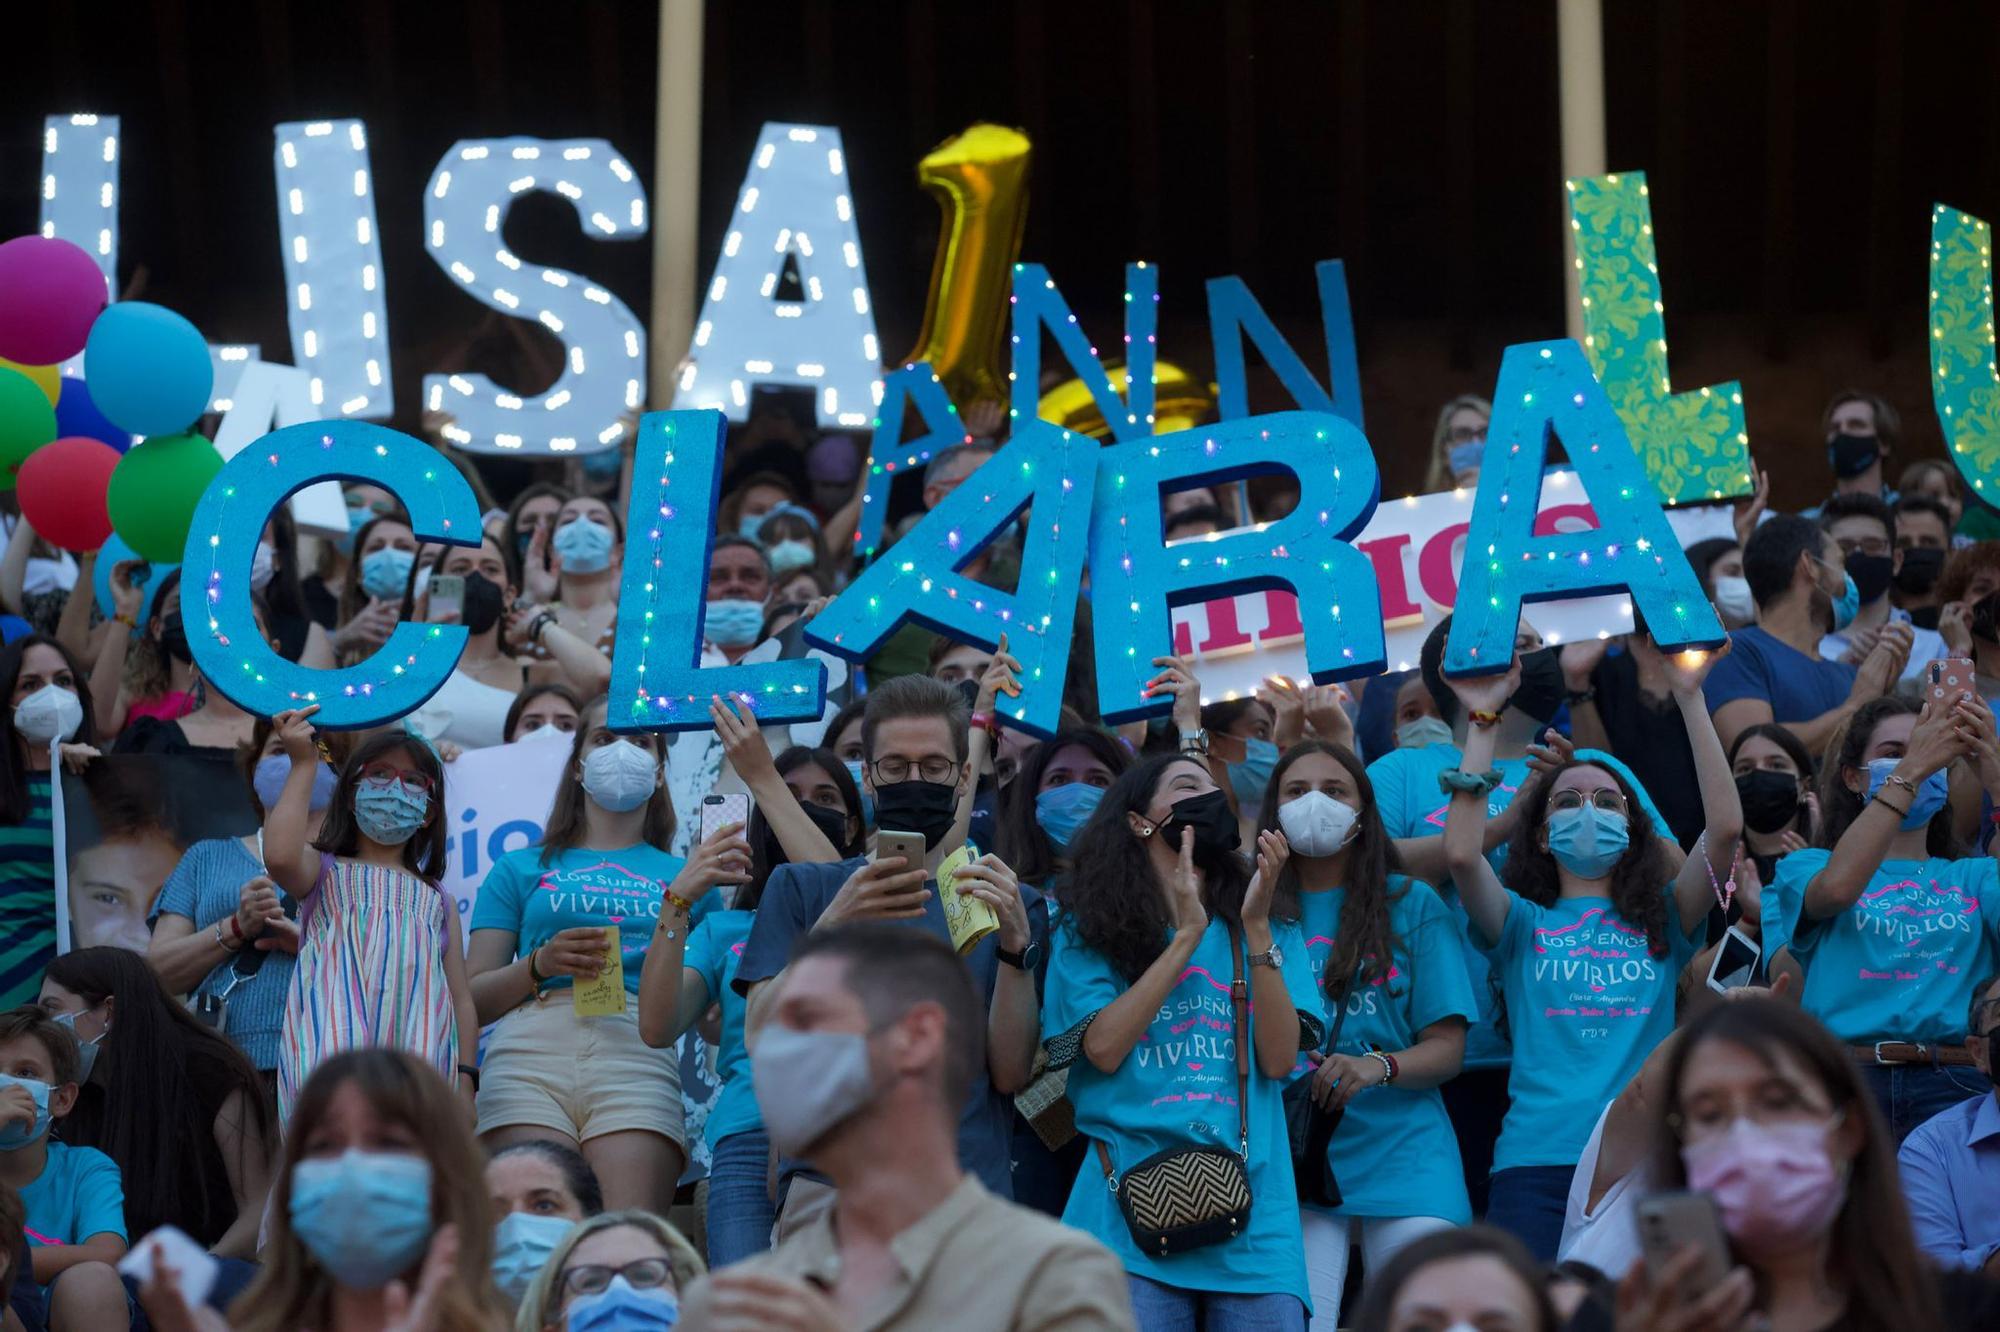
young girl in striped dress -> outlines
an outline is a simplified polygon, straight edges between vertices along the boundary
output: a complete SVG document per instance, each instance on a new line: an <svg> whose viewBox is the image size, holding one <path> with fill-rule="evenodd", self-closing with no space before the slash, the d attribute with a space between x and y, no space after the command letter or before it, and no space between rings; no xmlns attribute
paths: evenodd
<svg viewBox="0 0 2000 1332"><path fill-rule="evenodd" d="M286 786L265 823L264 849L267 871L282 889L300 902L298 960L287 998L280 1039L278 1085L281 1122L288 1119L295 1097L315 1068L335 1052L382 1045L406 1050L455 1083L469 1108L476 1090L476 1071L470 1066L478 1035L455 901L438 886L446 861L442 768L426 743L394 732L379 734L358 745L343 767L319 837L308 845L306 834L309 798L320 759L309 718L317 707L277 714L272 725L293 765Z"/></svg>

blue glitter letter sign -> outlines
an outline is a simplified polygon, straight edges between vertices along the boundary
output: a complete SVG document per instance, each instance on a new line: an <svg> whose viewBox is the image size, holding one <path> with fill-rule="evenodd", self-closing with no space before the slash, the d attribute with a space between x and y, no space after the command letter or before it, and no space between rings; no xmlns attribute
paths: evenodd
<svg viewBox="0 0 2000 1332"><path fill-rule="evenodd" d="M1283 588L1296 593L1306 633L1307 666L1320 683L1378 673L1386 666L1378 584L1370 559L1347 543L1375 513L1380 478L1367 439L1345 419L1325 413L1288 412L1205 426L1108 448L1101 457L1090 544L1100 710L1112 724L1168 713L1171 697L1145 698L1140 691L1156 672L1151 659L1172 652L1171 607L1262 589ZM1302 493L1292 513L1263 527L1167 545L1162 537L1161 490L1169 484L1211 484L1288 470L1296 474Z"/></svg>
<svg viewBox="0 0 2000 1332"><path fill-rule="evenodd" d="M1126 265L1124 357L1128 371L1128 394L1122 402L1112 387L1096 347L1091 345L1045 268L1037 263L1015 265L1012 301L1011 417L1016 428L1037 417L1040 394L1042 331L1046 326L1064 357L1089 390L1115 441L1150 439L1154 422L1158 268L1141 261Z"/></svg>
<svg viewBox="0 0 2000 1332"><path fill-rule="evenodd" d="M1293 400L1301 409L1330 412L1348 420L1358 429L1365 429L1356 345L1343 261L1327 260L1316 265L1332 392L1321 386L1263 310L1242 279L1233 276L1209 280L1207 286L1220 415L1226 421L1250 415L1243 343L1246 336L1259 350Z"/></svg>
<svg viewBox="0 0 2000 1332"><path fill-rule="evenodd" d="M856 554L863 559L874 556L880 542L893 483L899 471L919 471L936 452L969 439L942 384L928 362L907 366L888 375L883 382L883 399L875 422L867 463L867 481L854 539ZM915 406L926 431L921 436L905 442L904 431L908 409Z"/></svg>
<svg viewBox="0 0 2000 1332"><path fill-rule="evenodd" d="M1659 504L1661 498L1635 452L1617 413L1573 340L1512 345L1505 351L1461 570L1458 598L1444 663L1448 674L1475 675L1506 671L1511 660L1522 603L1627 589L1657 644L1665 651L1718 646L1726 636ZM1533 534L1550 438L1560 438L1599 520L1596 529L1544 536Z"/></svg>
<svg viewBox="0 0 2000 1332"><path fill-rule="evenodd" d="M1089 515L1100 447L1094 439L1033 419L1017 430L1006 446L973 473L805 628L808 641L855 662L866 660L903 623L912 620L956 640L994 649L1003 632L1022 667L1020 697L997 703L1020 728L1048 738L1056 732L1069 660L1075 608L1089 536ZM1017 590L1010 593L981 584L958 571L972 563L1031 504L1033 509Z"/></svg>
<svg viewBox="0 0 2000 1332"><path fill-rule="evenodd" d="M641 418L634 462L607 721L614 731L677 731L708 729L711 695L738 696L767 724L813 721L821 718L826 668L818 661L792 660L702 668L705 591L721 481L724 416L714 411L648 412Z"/></svg>
<svg viewBox="0 0 2000 1332"><path fill-rule="evenodd" d="M252 562L264 527L274 509L295 492L320 481L342 479L382 486L403 502L418 540L471 547L481 540L480 511L463 476L426 444L387 427L353 420L298 424L272 432L233 457L206 489L194 516L182 565L184 617L194 660L204 679L245 710L263 716L317 702L316 727L355 730L389 723L422 705L450 676L468 636L461 625L400 624L381 648L356 666L317 671L283 659L269 646L254 621L249 592ZM207 610L205 621L188 608L198 587Z"/></svg>
<svg viewBox="0 0 2000 1332"><path fill-rule="evenodd" d="M441 432L453 443L472 452L508 454L591 453L622 443L629 429L621 417L641 407L646 362L644 329L630 310L611 293L580 275L524 261L509 251L501 235L511 201L528 190L553 191L571 202L592 238L634 239L648 231L645 194L630 167L608 141L592 139L552 141L520 137L461 142L448 151L435 170L425 200L427 252L469 295L503 314L536 319L567 346L562 373L546 392L526 399L478 374L427 375L424 382L425 406L457 418Z"/></svg>
<svg viewBox="0 0 2000 1332"><path fill-rule="evenodd" d="M274 160L279 202L278 212L294 363L310 373L311 401L322 417L387 418L394 412L383 273L366 134L361 120L279 123Z"/></svg>

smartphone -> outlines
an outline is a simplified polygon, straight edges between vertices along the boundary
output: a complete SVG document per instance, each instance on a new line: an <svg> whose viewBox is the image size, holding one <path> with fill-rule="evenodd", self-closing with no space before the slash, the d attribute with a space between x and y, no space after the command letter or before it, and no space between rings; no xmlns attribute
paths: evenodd
<svg viewBox="0 0 2000 1332"><path fill-rule="evenodd" d="M875 856L878 861L886 861L900 858L906 861L909 869L922 869L927 850L926 842L923 836L917 833L880 829L877 835Z"/></svg>
<svg viewBox="0 0 2000 1332"><path fill-rule="evenodd" d="M462 575L434 574L429 583L429 614L434 622L445 613L462 614L465 580Z"/></svg>
<svg viewBox="0 0 2000 1332"><path fill-rule="evenodd" d="M1707 978L1708 987L1719 994L1750 985L1761 957L1761 946L1737 926L1729 926L1716 951Z"/></svg>
<svg viewBox="0 0 2000 1332"><path fill-rule="evenodd" d="M1933 660L1928 664L1926 676L1928 696L1932 702L1948 704L1960 695L1972 695L1976 692L1975 663L1969 658L1942 658Z"/></svg>
<svg viewBox="0 0 2000 1332"><path fill-rule="evenodd" d="M718 829L733 823L747 826L751 802L748 793L730 793L726 794L711 794L703 798L700 821L700 839L705 841Z"/></svg>
<svg viewBox="0 0 2000 1332"><path fill-rule="evenodd" d="M1639 1237L1649 1273L1656 1281L1667 1266L1690 1244L1702 1254L1699 1264L1687 1275L1681 1293L1689 1302L1700 1298L1729 1276L1732 1260L1714 1202L1707 1194L1688 1191L1669 1191L1641 1198L1637 1210Z"/></svg>

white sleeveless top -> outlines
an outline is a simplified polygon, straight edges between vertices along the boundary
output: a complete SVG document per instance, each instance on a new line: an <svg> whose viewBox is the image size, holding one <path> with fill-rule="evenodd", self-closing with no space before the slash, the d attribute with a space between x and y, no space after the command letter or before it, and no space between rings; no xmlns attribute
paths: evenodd
<svg viewBox="0 0 2000 1332"><path fill-rule="evenodd" d="M505 719L517 695L510 691L495 688L455 669L441 687L422 707L409 714L410 727L432 743L448 740L467 750L504 744Z"/></svg>
<svg viewBox="0 0 2000 1332"><path fill-rule="evenodd" d="M1605 1106L1579 1160L1568 1196L1557 1259L1587 1263L1618 1282L1642 1256L1636 1223L1636 1204L1647 1191L1643 1183L1643 1167L1637 1168L1611 1183L1594 1209L1586 1207L1597 1166L1610 1105Z"/></svg>

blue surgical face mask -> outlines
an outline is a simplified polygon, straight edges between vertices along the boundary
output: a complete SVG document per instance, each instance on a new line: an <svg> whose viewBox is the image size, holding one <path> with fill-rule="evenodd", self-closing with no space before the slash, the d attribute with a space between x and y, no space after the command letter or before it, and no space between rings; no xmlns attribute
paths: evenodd
<svg viewBox="0 0 2000 1332"><path fill-rule="evenodd" d="M411 551L385 546L363 557L360 567L360 587L366 594L379 600L400 600L405 592L415 557Z"/></svg>
<svg viewBox="0 0 2000 1332"><path fill-rule="evenodd" d="M769 549L768 556L773 574L779 576L801 569L812 568L817 562L817 553L813 545L806 541L794 538L777 542Z"/></svg>
<svg viewBox="0 0 2000 1332"><path fill-rule="evenodd" d="M1623 814L1598 808L1595 804L1586 804L1578 808L1551 812L1547 820L1548 843L1550 851L1561 865L1580 878L1595 879L1607 876L1629 845L1629 823Z"/></svg>
<svg viewBox="0 0 2000 1332"><path fill-rule="evenodd" d="M360 528L375 516L370 507L349 505L346 510L348 522L347 530L336 541L336 547L343 556L351 557Z"/></svg>
<svg viewBox="0 0 2000 1332"><path fill-rule="evenodd" d="M1042 790L1036 797L1035 812L1037 823L1058 851L1067 853L1075 835L1096 810L1103 796L1104 788L1081 782L1072 782Z"/></svg>
<svg viewBox="0 0 2000 1332"><path fill-rule="evenodd" d="M259 801L267 813L276 807L288 780L292 765L289 757L281 753L261 758L253 774L253 786ZM337 775L329 765L323 762L318 765L309 802L309 811L317 812L330 807L337 784Z"/></svg>
<svg viewBox="0 0 2000 1332"><path fill-rule="evenodd" d="M430 805L428 796L408 792L399 781L376 783L363 780L356 787L353 806L356 823L363 834L381 845L399 846L408 841L424 824Z"/></svg>
<svg viewBox="0 0 2000 1332"><path fill-rule="evenodd" d="M1251 737L1245 739L1246 757L1242 762L1228 764L1228 772L1239 806L1256 806L1261 802L1280 755L1276 744L1266 740Z"/></svg>
<svg viewBox="0 0 2000 1332"><path fill-rule="evenodd" d="M1920 783L1910 802L1910 813L1901 822L1902 831L1912 831L1924 827L1948 799L1948 769L1939 769ZM1895 758L1880 758L1867 762L1868 780L1867 798L1872 799L1881 789L1901 761Z"/></svg>
<svg viewBox="0 0 2000 1332"><path fill-rule="evenodd" d="M492 1271L495 1284L512 1305L519 1305L528 1287L556 1247L577 1224L569 1218L515 1211L505 1217L496 1225Z"/></svg>
<svg viewBox="0 0 2000 1332"><path fill-rule="evenodd" d="M1851 575L1843 574L1843 589L1840 597L1832 601L1833 632L1843 632L1854 620L1860 607L1859 590Z"/></svg>
<svg viewBox="0 0 2000 1332"><path fill-rule="evenodd" d="M1449 744L1453 740L1450 726L1438 717L1426 715L1412 719L1396 729L1398 748L1421 748L1439 744Z"/></svg>
<svg viewBox="0 0 2000 1332"><path fill-rule="evenodd" d="M873 827L875 820L875 805L873 795L863 781L863 764L861 760L844 760L844 765L847 769L861 797L862 805L862 816L865 824Z"/></svg>
<svg viewBox="0 0 2000 1332"><path fill-rule="evenodd" d="M1450 446L1447 456L1450 470L1454 478L1478 469L1482 466L1485 443L1484 439L1478 439Z"/></svg>
<svg viewBox="0 0 2000 1332"><path fill-rule="evenodd" d="M429 1162L417 1155L350 1150L337 1157L300 1160L292 1171L289 1212L292 1229L307 1251L344 1287L376 1290L405 1273L421 1259L432 1235L432 1174Z"/></svg>
<svg viewBox="0 0 2000 1332"><path fill-rule="evenodd" d="M677 1325L680 1313L677 1292L665 1285L641 1289L632 1287L621 1274L614 1276L602 1292L573 1298L566 1313L565 1332L662 1332Z"/></svg>
<svg viewBox="0 0 2000 1332"><path fill-rule="evenodd" d="M704 632L709 641L720 647L744 647L755 643L761 634L765 616L762 603L737 598L708 601L705 608Z"/></svg>
<svg viewBox="0 0 2000 1332"><path fill-rule="evenodd" d="M771 510L754 514L744 514L739 518L738 534L753 541L757 541L757 534L765 520L771 516Z"/></svg>
<svg viewBox="0 0 2000 1332"><path fill-rule="evenodd" d="M46 1134L50 1124L49 1102L52 1090L50 1083L0 1073L0 1087L17 1086L27 1089L34 1101L35 1117L32 1123L26 1126L11 1123L0 1131L0 1151L13 1151L28 1146Z"/></svg>
<svg viewBox="0 0 2000 1332"><path fill-rule="evenodd" d="M52 1020L68 1029L77 1041L81 1061L78 1070L78 1082L88 1081L100 1050L103 1037L109 1026L108 1020L97 1036L86 1040L77 1033L76 1022L82 1012L90 1010L52 1014Z"/></svg>
<svg viewBox="0 0 2000 1332"><path fill-rule="evenodd" d="M610 528L588 517L580 516L556 529L552 539L553 550L562 559L564 572L585 574L601 572L608 568L615 537Z"/></svg>

